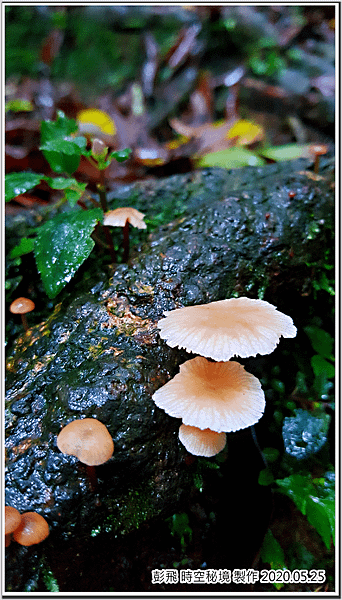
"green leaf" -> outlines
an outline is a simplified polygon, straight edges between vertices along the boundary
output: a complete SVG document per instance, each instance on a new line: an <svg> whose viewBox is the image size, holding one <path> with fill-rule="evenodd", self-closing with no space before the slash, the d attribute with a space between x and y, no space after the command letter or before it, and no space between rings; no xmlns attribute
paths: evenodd
<svg viewBox="0 0 342 600"><path fill-rule="evenodd" d="M9 254L10 258L15 258L22 255L27 254L33 251L34 247L35 240L32 238L27 238L25 237L21 239L19 244L12 248L12 249Z"/></svg>
<svg viewBox="0 0 342 600"><path fill-rule="evenodd" d="M128 148L118 151L115 151L110 154L110 158L114 158L117 162L122 162L128 159L132 151L130 148Z"/></svg>
<svg viewBox="0 0 342 600"><path fill-rule="evenodd" d="M333 339L329 333L318 327L313 326L309 326L304 328L305 333L307 334L310 339L313 348L317 353L325 358L331 358L334 343Z"/></svg>
<svg viewBox="0 0 342 600"><path fill-rule="evenodd" d="M61 173L65 172L69 174L74 173L77 169L79 165L80 161L80 154L76 153L70 155L70 154L52 151L48 151L41 148L43 152L43 154L52 169L57 173Z"/></svg>
<svg viewBox="0 0 342 600"><path fill-rule="evenodd" d="M82 152L82 154L85 149L86 151L87 139L83 136L79 136L71 138L71 141L79 147Z"/></svg>
<svg viewBox="0 0 342 600"><path fill-rule="evenodd" d="M244 148L235 147L210 153L199 159L196 163L197 167L220 167L229 169L232 168L237 168L247 166L262 166L265 162L263 159L246 149Z"/></svg>
<svg viewBox="0 0 342 600"><path fill-rule="evenodd" d="M48 161L52 169L59 173L63 172L72 173L77 170L82 152L86 145L86 138L78 138L67 137L63 138L57 138L47 141L39 147ZM82 144L80 140L83 140Z"/></svg>
<svg viewBox="0 0 342 600"><path fill-rule="evenodd" d="M62 138L76 132L78 127L75 120L66 118L62 111L58 111L57 117L56 121L45 120L41 124L41 143L43 144L48 141L53 139Z"/></svg>
<svg viewBox="0 0 342 600"><path fill-rule="evenodd" d="M335 374L335 369L334 365L329 362L319 355L314 355L311 359L311 363L314 373L316 377L320 377L322 375L329 379L334 378Z"/></svg>
<svg viewBox="0 0 342 600"><path fill-rule="evenodd" d="M270 564L272 569L286 569L285 559L284 552L278 541L274 537L270 529L268 529L265 536L262 546L261 551L261 558L263 562Z"/></svg>
<svg viewBox="0 0 342 600"><path fill-rule="evenodd" d="M58 177L54 178L50 177L45 177L45 179L49 186L53 189L62 190L60 189L65 189L72 186L73 185L78 185L78 183L76 179L72 178Z"/></svg>
<svg viewBox="0 0 342 600"><path fill-rule="evenodd" d="M282 480L275 480L283 492L291 498L302 513L307 516L308 521L313 525L321 536L327 548L330 548L331 536L335 544L335 509L334 486L334 477L333 473L327 472L324 478L312 480L309 474L306 475L294 474Z"/></svg>
<svg viewBox="0 0 342 600"><path fill-rule="evenodd" d="M286 144L288 145L261 148L258 152L264 157L276 161L286 161L309 156L309 144L304 145L294 144Z"/></svg>
<svg viewBox="0 0 342 600"><path fill-rule="evenodd" d="M327 548L330 549L331 542L331 538L335 539L335 526L334 503L327 499L321 499L314 496L309 496L307 502L307 518L321 536Z"/></svg>
<svg viewBox="0 0 342 600"><path fill-rule="evenodd" d="M265 458L267 462L271 463L276 461L278 459L279 455L280 454L278 449L270 447L268 447L263 449L263 453Z"/></svg>
<svg viewBox="0 0 342 600"><path fill-rule="evenodd" d="M47 177L45 179L50 186L54 189L64 189L66 198L72 207L76 204L83 194L87 185L86 183L79 183L76 179L72 178L59 177L55 178Z"/></svg>
<svg viewBox="0 0 342 600"><path fill-rule="evenodd" d="M74 141L78 138L66 137L62 138L56 138L52 140L48 140L40 146L41 151L42 150L56 152L60 152L70 156L75 155L80 156L83 146L79 144L81 143ZM82 139L86 141L85 138L80 138Z"/></svg>
<svg viewBox="0 0 342 600"><path fill-rule="evenodd" d="M284 552L278 541L274 537L270 529L268 529L265 536L262 546L261 551L261 560L265 563L270 564L271 568L275 570L280 569L282 570L287 569L285 562ZM284 585L280 583L274 582L273 584L277 589L281 589Z"/></svg>
<svg viewBox="0 0 342 600"><path fill-rule="evenodd" d="M335 546L335 501L327 498L323 498L325 499L319 499L320 503L324 506L325 510L329 523L331 531L332 539Z"/></svg>
<svg viewBox="0 0 342 600"><path fill-rule="evenodd" d="M334 282L335 281L330 281L327 276L326 273L323 272L320 277L318 281L313 281L313 286L317 291L323 290L327 292L331 295L333 296L335 295Z"/></svg>
<svg viewBox="0 0 342 600"><path fill-rule="evenodd" d="M267 486L272 484L274 480L273 474L269 468L264 468L266 469L261 470L259 474L258 480L258 484L263 486Z"/></svg>
<svg viewBox="0 0 342 600"><path fill-rule="evenodd" d="M171 517L167 519L171 531L171 535L175 536L180 538L181 546L185 547L186 543L185 538L187 536L190 542L192 537L192 530L190 526L188 514L184 513L176 513Z"/></svg>
<svg viewBox="0 0 342 600"><path fill-rule="evenodd" d="M276 379L272 379L271 384L272 388L280 394L284 394L285 390L285 385L283 381Z"/></svg>
<svg viewBox="0 0 342 600"><path fill-rule="evenodd" d="M17 112L29 112L34 110L34 106L33 105L29 100L23 99L14 99L9 101L8 101L5 106L5 112L7 113L8 111Z"/></svg>
<svg viewBox="0 0 342 600"><path fill-rule="evenodd" d="M45 176L41 174L25 172L19 173L10 173L5 176L5 201L7 202L17 196L26 192L30 190L40 183Z"/></svg>
<svg viewBox="0 0 342 600"><path fill-rule="evenodd" d="M81 136L73 137L70 135L77 131L77 125L75 120L71 119L67 119L63 113L59 111L56 121L43 121L41 127L41 144L40 148L52 169L58 173L66 172L70 174L76 171L79 165L81 153L86 147L86 138Z"/></svg>
<svg viewBox="0 0 342 600"><path fill-rule="evenodd" d="M48 296L53 299L72 278L77 270L89 255L94 245L93 241L90 236L97 222L103 217L102 209L93 209L86 211L80 211L56 216L41 227L38 233L34 248L34 252L38 270L41 275L44 287Z"/></svg>
<svg viewBox="0 0 342 600"><path fill-rule="evenodd" d="M77 187L67 188L65 191L65 196L71 206L73 207L81 197L83 194L85 190L87 184L85 183L77 183Z"/></svg>
<svg viewBox="0 0 342 600"><path fill-rule="evenodd" d="M306 509L307 499L310 494L316 491L310 479L310 475L293 474L283 479L277 479L276 482L285 494L293 500L299 510L305 515L306 513Z"/></svg>

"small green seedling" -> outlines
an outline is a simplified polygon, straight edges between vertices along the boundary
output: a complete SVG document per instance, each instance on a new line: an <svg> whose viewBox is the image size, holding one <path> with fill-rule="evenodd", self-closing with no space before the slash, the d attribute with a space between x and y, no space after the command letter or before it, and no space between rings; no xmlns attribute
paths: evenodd
<svg viewBox="0 0 342 600"><path fill-rule="evenodd" d="M179 538L182 550L184 550L187 544L192 538L192 530L189 523L189 516L185 513L175 513L171 517L167 519L171 532L172 536Z"/></svg>
<svg viewBox="0 0 342 600"><path fill-rule="evenodd" d="M5 196L6 202L32 189L44 181L53 189L63 191L63 197L47 210L43 224L35 230L33 235L22 239L18 245L11 250L11 258L19 257L33 250L37 266L47 295L52 299L63 289L89 255L95 244L94 239L109 252L112 262L116 262L116 256L111 235L109 229L101 224L107 208L106 191L104 183L104 172L114 159L119 162L129 159L130 149L110 152L101 140L93 140L92 147L87 150L87 138L77 135L77 125L75 120L66 118L64 113L59 110L56 121L43 121L41 125L41 142L40 149L53 170L57 175L53 177L31 172L9 173L5 179ZM72 176L78 168L82 156L87 158L100 172L100 182L98 186L99 202L86 192L86 183L80 183ZM55 211L66 202L75 210L60 213L50 217L50 211ZM105 241L101 239L102 233Z"/></svg>

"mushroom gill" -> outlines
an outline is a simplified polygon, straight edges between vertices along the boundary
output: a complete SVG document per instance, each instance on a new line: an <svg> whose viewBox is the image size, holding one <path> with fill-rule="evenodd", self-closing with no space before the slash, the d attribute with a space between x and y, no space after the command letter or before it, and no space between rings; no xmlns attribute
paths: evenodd
<svg viewBox="0 0 342 600"><path fill-rule="evenodd" d="M193 426L182 424L179 429L179 438L181 442L190 453L197 456L213 457L221 451L222 451L226 444L226 433L222 432L218 433L207 428L203 430Z"/></svg>
<svg viewBox="0 0 342 600"><path fill-rule="evenodd" d="M191 352L211 358L217 361L228 361L235 355L245 357L268 354L272 352L278 344L280 337L295 337L296 329L291 318L278 310L273 305L261 300L242 297L218 301L210 303L177 309L165 312L166 318L161 319L158 323L161 338L165 339L168 345L172 347L177 346Z"/></svg>
<svg viewBox="0 0 342 600"><path fill-rule="evenodd" d="M197 357L186 362L180 366L180 372L171 380L155 392L152 398L157 406L173 417L182 418L184 424L204 429L210 429L218 433L236 431L253 425L261 418L265 407L265 398L259 380L251 374L245 371L244 367L235 361L223 362L212 362L202 357Z"/></svg>

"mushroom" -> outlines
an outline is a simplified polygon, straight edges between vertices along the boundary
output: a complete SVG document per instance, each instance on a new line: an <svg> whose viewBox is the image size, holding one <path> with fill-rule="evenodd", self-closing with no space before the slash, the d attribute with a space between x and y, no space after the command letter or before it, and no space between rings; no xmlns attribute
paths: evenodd
<svg viewBox="0 0 342 600"><path fill-rule="evenodd" d="M20 297L13 301L8 309L14 314L20 314L21 316L23 326L25 331L27 331L28 327L26 315L29 312L34 311L35 305L33 301L29 299L24 297Z"/></svg>
<svg viewBox="0 0 342 600"><path fill-rule="evenodd" d="M325 144L315 144L309 147L310 154L314 155L315 159L314 164L314 173L318 175L319 169L320 157L328 152L328 146Z"/></svg>
<svg viewBox="0 0 342 600"><path fill-rule="evenodd" d="M222 451L226 444L226 433L222 432L220 433L207 429L202 430L197 427L186 425L183 423L179 429L179 438L181 442L190 453L197 456L212 457Z"/></svg>
<svg viewBox="0 0 342 600"><path fill-rule="evenodd" d="M41 542L49 536L49 527L47 521L39 514L35 512L26 512L21 515L21 525L13 532L13 539L23 546L30 546Z"/></svg>
<svg viewBox="0 0 342 600"><path fill-rule="evenodd" d="M5 547L8 547L11 542L12 537L13 533L20 525L22 520L22 516L18 510L11 506L5 506Z"/></svg>
<svg viewBox="0 0 342 600"><path fill-rule="evenodd" d="M123 227L123 262L127 261L129 253L129 224L139 229L146 229L146 224L143 219L145 215L136 209L129 207L122 207L109 211L105 213L103 224L106 226L110 226Z"/></svg>
<svg viewBox="0 0 342 600"><path fill-rule="evenodd" d="M208 429L218 433L236 431L253 425L261 418L265 407L265 398L259 380L251 374L245 371L244 367L235 361L221 362L212 362L200 356L183 363L180 367L180 372L171 380L155 392L152 398L157 406L173 417L182 418L184 424L196 427L203 430Z"/></svg>
<svg viewBox="0 0 342 600"><path fill-rule="evenodd" d="M97 484L97 479L95 470L95 466L100 465L108 461L112 456L114 449L114 444L111 436L105 425L96 419L92 418L73 420L62 429L57 438L57 445L62 453L75 456L86 465L91 487L93 491Z"/></svg>
<svg viewBox="0 0 342 600"><path fill-rule="evenodd" d="M269 354L276 348L281 335L288 338L296 336L296 329L291 318L280 312L271 304L265 301L244 297L240 297L199 305L177 309L165 312L166 317L157 322L161 337L166 340L168 346L184 348L189 352L194 352L218 361L227 361L235 355L243 357L256 356L256 354Z"/></svg>

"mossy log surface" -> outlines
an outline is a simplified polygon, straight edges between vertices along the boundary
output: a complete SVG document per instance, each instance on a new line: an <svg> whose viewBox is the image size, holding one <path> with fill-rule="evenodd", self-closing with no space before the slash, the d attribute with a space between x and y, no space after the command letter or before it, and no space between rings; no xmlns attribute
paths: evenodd
<svg viewBox="0 0 342 600"><path fill-rule="evenodd" d="M323 264L325 251L331 246L334 211L334 195L329 169L320 177L313 176L304 160L292 163L231 171L216 169L118 189L114 197L124 200L134 194L135 206L147 213L162 202L172 204L181 201L185 207L181 217L151 234L148 241L134 252L128 265L118 264L110 281L100 277L91 289L64 294L50 317L18 339L13 354L7 358L6 440L6 503L22 511L37 510L49 521L52 536L87 536L96 529L117 531L119 536L156 514L169 514L192 485L192 473L185 459L187 453L178 440L179 421L170 417L156 407L151 398L154 391L175 375L181 362L190 357L185 352L169 348L158 336L157 322L165 310L237 296L262 297L296 320L296 304L300 296L311 292L312 263ZM97 469L99 484L95 494L90 489L85 470L76 458L61 454L56 445L56 437L63 425L75 418L95 417L107 426L114 440L115 450L112 459ZM27 549L13 543L7 550L7 590L26 590L32 577L32 560L38 563L42 545Z"/></svg>

